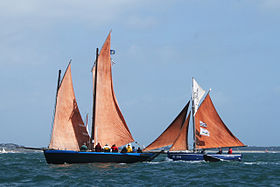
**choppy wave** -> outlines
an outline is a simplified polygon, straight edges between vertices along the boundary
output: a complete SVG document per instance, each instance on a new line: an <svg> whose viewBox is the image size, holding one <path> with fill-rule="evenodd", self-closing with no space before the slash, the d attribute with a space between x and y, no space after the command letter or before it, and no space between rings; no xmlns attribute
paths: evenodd
<svg viewBox="0 0 280 187"><path fill-rule="evenodd" d="M259 161L261 162L242 162L246 165L280 165L280 162L265 162Z"/></svg>
<svg viewBox="0 0 280 187"><path fill-rule="evenodd" d="M39 152L27 152L16 154L0 154L0 186L133 186L190 186L218 185L225 186L245 186L249 185L254 186L279 186L280 182L279 178L280 174L280 154L243 154L243 162L220 162L216 163L200 162L173 161L165 155L161 155L151 162L128 164L101 163L49 165L46 162L43 154Z"/></svg>

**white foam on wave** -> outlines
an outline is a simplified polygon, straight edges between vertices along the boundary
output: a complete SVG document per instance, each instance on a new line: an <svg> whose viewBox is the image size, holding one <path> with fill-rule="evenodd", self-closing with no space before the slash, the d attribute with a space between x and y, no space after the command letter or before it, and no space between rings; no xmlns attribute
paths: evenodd
<svg viewBox="0 0 280 187"><path fill-rule="evenodd" d="M13 153L17 153L15 151L11 150L5 150L3 147L1 151L0 149L0 154Z"/></svg>
<svg viewBox="0 0 280 187"><path fill-rule="evenodd" d="M169 161L173 161L173 160L167 157L166 156L165 161L171 162Z"/></svg>
<svg viewBox="0 0 280 187"><path fill-rule="evenodd" d="M267 162L258 161L254 162L242 162L246 165L280 165L280 162Z"/></svg>
<svg viewBox="0 0 280 187"><path fill-rule="evenodd" d="M203 160L199 160L195 161L178 161L180 162L193 164L202 163L206 162ZM176 160L176 162L177 162L177 161Z"/></svg>
<svg viewBox="0 0 280 187"><path fill-rule="evenodd" d="M253 165L255 163L251 162L242 162L246 165Z"/></svg>
<svg viewBox="0 0 280 187"><path fill-rule="evenodd" d="M166 162L170 162L181 163L189 163L193 164L196 163L194 164L205 162L204 160L198 160L192 161L182 160L178 160L174 161L174 160L167 157L166 158Z"/></svg>
<svg viewBox="0 0 280 187"><path fill-rule="evenodd" d="M2 150L1 149L0 153L7 153L7 152L3 147Z"/></svg>
<svg viewBox="0 0 280 187"><path fill-rule="evenodd" d="M146 162L149 164L154 165L162 163L163 162L156 162L152 161L150 162Z"/></svg>
<svg viewBox="0 0 280 187"><path fill-rule="evenodd" d="M153 161L155 160L151 161L147 161L143 163L145 163L153 165L164 163L173 162L173 160L168 158L167 156L165 159L158 161Z"/></svg>
<svg viewBox="0 0 280 187"><path fill-rule="evenodd" d="M119 163L119 165L127 165L127 163Z"/></svg>
<svg viewBox="0 0 280 187"><path fill-rule="evenodd" d="M8 150L2 147L1 149L0 147L0 154L15 153L22 153L26 154L24 153L37 152L43 152L40 150L26 150L20 149L12 150L8 149Z"/></svg>

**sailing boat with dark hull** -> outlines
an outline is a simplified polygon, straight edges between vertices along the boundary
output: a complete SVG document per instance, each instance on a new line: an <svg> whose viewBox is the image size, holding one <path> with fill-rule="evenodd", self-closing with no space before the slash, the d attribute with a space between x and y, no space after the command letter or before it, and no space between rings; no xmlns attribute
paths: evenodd
<svg viewBox="0 0 280 187"><path fill-rule="evenodd" d="M197 82L193 79L192 108L193 126L193 150L189 150L188 143L188 131L190 119L191 111L186 119L185 117L189 107L190 100L183 110L163 133L152 143L144 150L148 150L147 151L169 145L172 145L168 153L167 154L169 159L178 160L194 161L198 160L213 161L213 162L225 160L239 161L243 158L241 154L208 154L204 151L208 149L223 148L241 147L245 146L239 139L234 136L221 119L216 110L210 97L210 90L199 107L200 100L204 97L205 91L199 86Z"/></svg>
<svg viewBox="0 0 280 187"><path fill-rule="evenodd" d="M111 34L110 32L99 54L97 48L96 58L94 66L92 69L93 77L93 105L92 128L91 138L81 117L76 100L73 87L71 72L71 64L70 62L61 82L59 77L56 97L55 114L53 124L51 140L48 149L44 150L44 153L47 163L57 164L70 163L81 163L104 162L131 163L141 161L149 161L156 157L159 154L153 153L126 153L104 152L97 152L91 151L98 142L103 146L106 144L111 145L115 144L118 148L134 141L132 136L119 108L113 88L110 51L110 44ZM87 151L80 151L81 145L87 145L91 150Z"/></svg>

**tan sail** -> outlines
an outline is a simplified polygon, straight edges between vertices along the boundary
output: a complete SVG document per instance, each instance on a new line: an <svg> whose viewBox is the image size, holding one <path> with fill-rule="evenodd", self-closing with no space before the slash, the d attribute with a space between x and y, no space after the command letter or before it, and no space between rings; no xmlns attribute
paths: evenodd
<svg viewBox="0 0 280 187"><path fill-rule="evenodd" d="M103 147L106 143L110 146L114 144L118 147L134 141L134 140L128 128L120 110L115 95L113 88L112 75L111 65L110 48L110 44L111 34L110 32L99 54L96 68L98 69L94 72L93 71L94 81L96 77L96 87L94 86L96 93L96 99L94 115L95 120L94 127L94 137L95 145L98 141ZM97 73L95 77L95 72Z"/></svg>
<svg viewBox="0 0 280 187"><path fill-rule="evenodd" d="M188 133L190 117L190 112L187 118L184 123L183 127L181 129L179 134L177 138L170 149L170 151L179 151L188 150Z"/></svg>
<svg viewBox="0 0 280 187"><path fill-rule="evenodd" d="M89 136L80 114L77 104L74 92L72 80L71 69L71 64L69 64L59 87L57 95L57 101L53 126L51 139L49 149L70 150L78 151L83 143L89 143Z"/></svg>
<svg viewBox="0 0 280 187"><path fill-rule="evenodd" d="M208 93L205 99L202 103L197 111L195 116L195 120L196 142L197 148L203 149L206 148L229 147L233 147L244 146L244 144L237 138L236 138L226 126L221 119L216 110L211 100L209 93Z"/></svg>
<svg viewBox="0 0 280 187"><path fill-rule="evenodd" d="M180 113L175 119L168 127L157 139L144 149L144 151L147 151L167 146L173 144L176 139L178 136L183 124L185 120L189 105L190 102L189 101Z"/></svg>

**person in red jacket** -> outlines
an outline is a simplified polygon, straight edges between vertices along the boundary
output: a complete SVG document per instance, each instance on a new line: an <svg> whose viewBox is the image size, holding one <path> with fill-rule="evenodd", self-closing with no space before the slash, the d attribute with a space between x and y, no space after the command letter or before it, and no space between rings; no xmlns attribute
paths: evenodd
<svg viewBox="0 0 280 187"><path fill-rule="evenodd" d="M229 148L228 153L228 154L232 154L232 148Z"/></svg>
<svg viewBox="0 0 280 187"><path fill-rule="evenodd" d="M118 152L118 147L116 147L115 143L111 148L112 152Z"/></svg>

